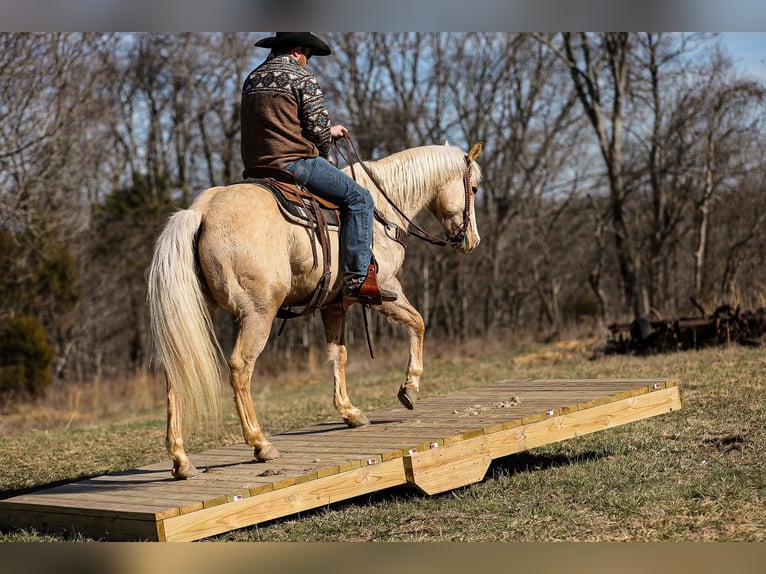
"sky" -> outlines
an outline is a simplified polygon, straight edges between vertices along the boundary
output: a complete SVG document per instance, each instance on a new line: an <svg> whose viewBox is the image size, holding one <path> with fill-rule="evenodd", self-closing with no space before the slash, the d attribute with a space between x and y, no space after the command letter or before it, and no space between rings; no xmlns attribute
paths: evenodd
<svg viewBox="0 0 766 574"><path fill-rule="evenodd" d="M739 70L765 83L766 83L766 32L727 32L721 34L721 41L726 47L734 61L735 67Z"/></svg>

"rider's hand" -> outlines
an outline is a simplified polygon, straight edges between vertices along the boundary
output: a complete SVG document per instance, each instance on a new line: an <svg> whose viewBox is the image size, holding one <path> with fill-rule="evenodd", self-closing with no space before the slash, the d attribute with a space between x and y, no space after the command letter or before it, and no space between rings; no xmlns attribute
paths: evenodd
<svg viewBox="0 0 766 574"><path fill-rule="evenodd" d="M337 139L345 137L348 133L348 129L344 126L339 124L330 127L330 134L333 139Z"/></svg>

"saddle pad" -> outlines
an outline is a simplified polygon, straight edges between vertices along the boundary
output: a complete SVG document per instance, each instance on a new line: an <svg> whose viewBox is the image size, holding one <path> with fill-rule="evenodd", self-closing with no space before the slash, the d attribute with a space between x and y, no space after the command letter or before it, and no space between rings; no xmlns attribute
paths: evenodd
<svg viewBox="0 0 766 574"><path fill-rule="evenodd" d="M245 183L257 184L269 190L276 199L280 209L287 220L293 223L307 227L311 227L310 219L307 214L306 209L300 202L300 197L297 191L292 191L295 186L270 179L246 179ZM338 214L337 210L327 206L327 202L317 197L315 198L320 205L329 229L336 232L339 228Z"/></svg>

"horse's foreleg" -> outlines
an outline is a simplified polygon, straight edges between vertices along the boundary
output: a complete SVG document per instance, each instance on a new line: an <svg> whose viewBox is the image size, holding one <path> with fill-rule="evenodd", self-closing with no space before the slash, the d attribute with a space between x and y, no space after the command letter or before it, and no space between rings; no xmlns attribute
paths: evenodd
<svg viewBox="0 0 766 574"><path fill-rule="evenodd" d="M352 404L347 394L345 372L347 361L347 349L345 343L345 314L342 308L342 304L324 306L321 312L328 349L328 357L333 367L334 395L334 406L348 426L353 427L367 426L370 422L363 411Z"/></svg>
<svg viewBox="0 0 766 574"><path fill-rule="evenodd" d="M398 392L398 399L407 409L413 409L418 398L420 378L423 372L423 345L425 330L425 326L422 316L410 303L401 291L401 287L397 284L394 286L399 295L396 301L384 303L374 308L391 321L402 324L409 330L410 339L409 359L406 374L406 381L401 386ZM387 289L393 286L387 283Z"/></svg>
<svg viewBox="0 0 766 574"><path fill-rule="evenodd" d="M199 472L191 462L184 450L181 426L181 412L178 398L171 386L167 384L167 417L166 448L168 453L173 461L172 475L177 479L189 479L199 474Z"/></svg>
<svg viewBox="0 0 766 574"><path fill-rule="evenodd" d="M260 461L276 460L280 455L279 451L268 441L262 431L257 419L250 391L251 378L256 361L267 341L270 328L270 322L251 317L245 317L240 322L240 330L233 350L229 360L229 364L231 372L231 385L234 391L235 404L240 420L245 441L250 446L254 447L254 457Z"/></svg>

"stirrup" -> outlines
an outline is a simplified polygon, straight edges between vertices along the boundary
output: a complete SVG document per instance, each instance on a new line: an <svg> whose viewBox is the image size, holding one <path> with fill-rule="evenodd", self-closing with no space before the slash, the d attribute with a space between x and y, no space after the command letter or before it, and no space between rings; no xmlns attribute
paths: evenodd
<svg viewBox="0 0 766 574"><path fill-rule="evenodd" d="M367 275L359 285L354 285L344 286L343 291L344 307L356 302L367 305L378 305L385 301L395 301L398 297L397 293L389 290L382 289L378 286L376 266L371 263L368 267Z"/></svg>
<svg viewBox="0 0 766 574"><path fill-rule="evenodd" d="M361 288L359 290L351 291L344 291L343 295L344 303L348 305L355 303L360 303L366 305L378 305L384 302L389 302L397 300L398 296L395 292L383 289L378 289L379 296L375 296L374 294L364 293Z"/></svg>

